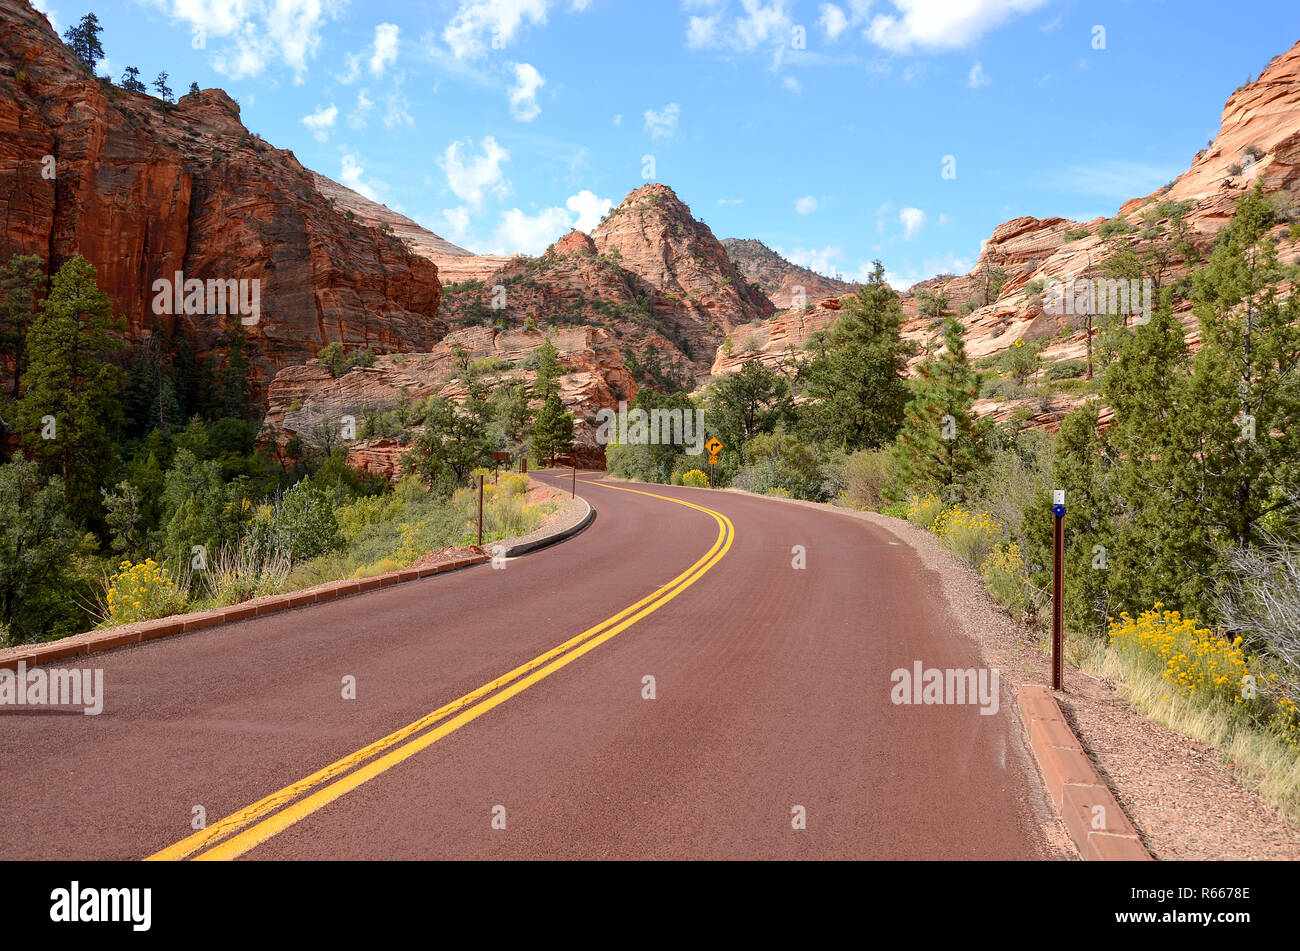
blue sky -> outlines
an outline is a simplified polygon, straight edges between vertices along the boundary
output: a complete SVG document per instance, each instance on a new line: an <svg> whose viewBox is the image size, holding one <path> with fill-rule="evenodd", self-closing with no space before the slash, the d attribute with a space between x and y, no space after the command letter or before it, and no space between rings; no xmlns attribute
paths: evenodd
<svg viewBox="0 0 1300 951"><path fill-rule="evenodd" d="M899 287L944 271L968 271L995 225L1018 215L1088 218L1113 214L1124 200L1148 193L1181 173L1216 131L1226 96L1300 38L1300 2L1260 0L1239 11L1202 0L717 0L425 0L37 0L60 32L92 8L100 19L107 60L100 68L117 80L130 64L148 81L164 68L178 96L190 85L221 86L240 101L245 125L309 166L406 214L437 233L476 252L539 252L571 227L591 228L606 209L644 182L648 164L721 237L755 238L824 273L856 277L879 257Z"/></svg>

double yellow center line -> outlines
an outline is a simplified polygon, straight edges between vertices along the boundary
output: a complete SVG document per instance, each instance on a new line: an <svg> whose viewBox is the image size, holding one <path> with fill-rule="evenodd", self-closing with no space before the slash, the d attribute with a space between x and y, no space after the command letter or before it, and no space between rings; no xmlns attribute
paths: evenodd
<svg viewBox="0 0 1300 951"><path fill-rule="evenodd" d="M686 571L625 610L469 693L433 711L413 723L236 812L149 857L148 860L227 860L237 858L371 779L402 762L592 650L671 601L697 581L727 554L734 540L734 525L722 514L691 502L633 489L597 483L587 483L618 491L631 492L689 507L713 517L720 528L713 546Z"/></svg>

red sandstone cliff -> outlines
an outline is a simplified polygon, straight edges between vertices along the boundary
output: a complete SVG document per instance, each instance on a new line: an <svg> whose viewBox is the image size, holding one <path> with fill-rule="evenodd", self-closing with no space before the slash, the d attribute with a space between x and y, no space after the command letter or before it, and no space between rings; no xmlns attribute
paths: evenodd
<svg viewBox="0 0 1300 951"><path fill-rule="evenodd" d="M205 90L173 104L96 79L60 41L45 18L22 0L0 0L0 254L36 253L57 265L80 253L98 268L100 283L128 323L130 339L138 338L154 324L152 282L181 270L187 279L260 280L260 318L247 328L254 382L265 384L280 368L309 359L329 340L382 350L431 348L447 330L436 317L441 294L436 265L412 252L397 236L346 218L318 188L318 179L292 156L250 133L239 120L239 106L221 90ZM219 351L234 318L190 313L177 318L199 354ZM52 156L54 178L42 176Z"/></svg>

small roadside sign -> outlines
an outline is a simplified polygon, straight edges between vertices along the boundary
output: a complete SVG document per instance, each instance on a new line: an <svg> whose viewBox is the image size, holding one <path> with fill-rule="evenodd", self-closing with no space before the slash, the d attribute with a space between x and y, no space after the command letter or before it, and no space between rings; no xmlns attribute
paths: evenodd
<svg viewBox="0 0 1300 951"><path fill-rule="evenodd" d="M711 457L711 462L716 462L716 457L724 447L722 443L714 436L705 446Z"/></svg>

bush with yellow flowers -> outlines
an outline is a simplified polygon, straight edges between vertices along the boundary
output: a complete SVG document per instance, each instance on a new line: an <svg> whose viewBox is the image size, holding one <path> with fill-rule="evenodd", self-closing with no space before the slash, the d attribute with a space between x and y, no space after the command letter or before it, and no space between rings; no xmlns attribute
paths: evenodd
<svg viewBox="0 0 1300 951"><path fill-rule="evenodd" d="M1004 524L987 512L975 512L956 505L939 513L931 530L947 548L973 566L981 566L991 551L995 548L1004 529Z"/></svg>
<svg viewBox="0 0 1300 951"><path fill-rule="evenodd" d="M682 485L689 487L697 487L701 488L709 486L709 476L701 470L697 469L693 469L684 473L682 477Z"/></svg>
<svg viewBox="0 0 1300 951"><path fill-rule="evenodd" d="M176 583L168 569L161 567L150 558L139 564L132 564L128 559L121 562L117 573L111 576L108 582L106 601L108 610L107 622L111 625L127 624L165 617L183 612L188 605L187 595Z"/></svg>
<svg viewBox="0 0 1300 951"><path fill-rule="evenodd" d="M1109 638L1112 648L1124 658L1159 675L1171 685L1172 693L1211 704L1224 704L1236 709L1252 720L1276 730L1290 743L1300 743L1300 713L1295 702L1279 687L1276 674L1269 672L1263 659L1246 654L1240 637L1230 640L1157 602L1152 610L1142 612L1136 619L1125 613L1110 622Z"/></svg>
<svg viewBox="0 0 1300 951"><path fill-rule="evenodd" d="M1014 617L1023 618L1038 606L1026 563L1019 545L1013 542L996 548L985 558L980 567L989 594L1005 608Z"/></svg>
<svg viewBox="0 0 1300 951"><path fill-rule="evenodd" d="M929 494L924 496L911 495L907 505L906 519L918 527L928 531L932 530L936 520L944 510L944 504L938 497Z"/></svg>

